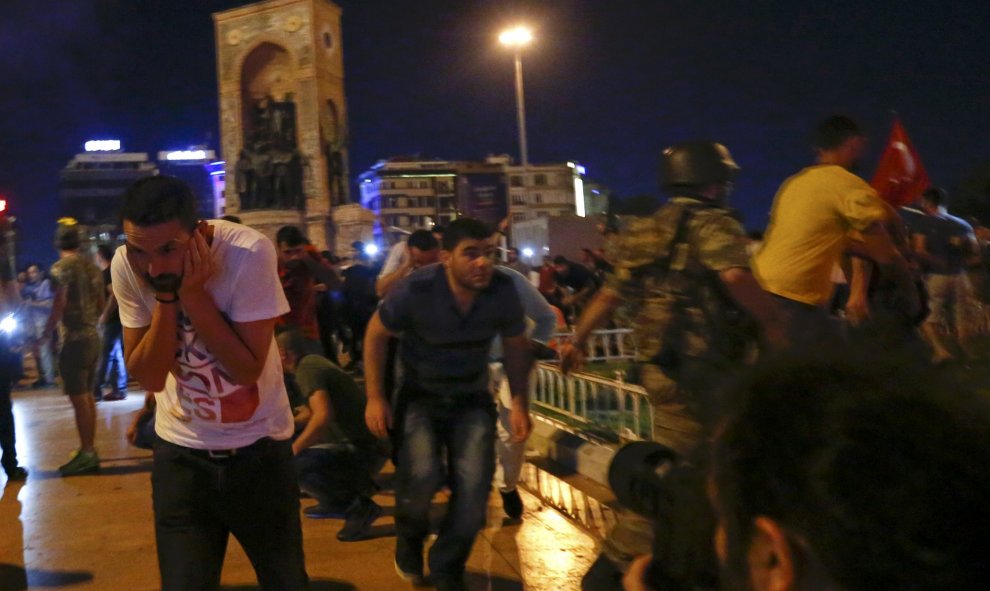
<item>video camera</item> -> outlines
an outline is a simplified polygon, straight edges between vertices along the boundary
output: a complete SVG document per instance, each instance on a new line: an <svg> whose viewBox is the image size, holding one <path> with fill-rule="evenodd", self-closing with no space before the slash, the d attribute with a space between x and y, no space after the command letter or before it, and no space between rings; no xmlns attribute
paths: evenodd
<svg viewBox="0 0 990 591"><path fill-rule="evenodd" d="M714 590L718 588L718 565L714 550L715 517L706 495L706 471L700 464L681 457L670 448L654 442L632 442L620 448L610 464L608 478L612 490L622 505L651 520L654 526L653 560L647 573L646 582L655 590L686 591Z"/></svg>

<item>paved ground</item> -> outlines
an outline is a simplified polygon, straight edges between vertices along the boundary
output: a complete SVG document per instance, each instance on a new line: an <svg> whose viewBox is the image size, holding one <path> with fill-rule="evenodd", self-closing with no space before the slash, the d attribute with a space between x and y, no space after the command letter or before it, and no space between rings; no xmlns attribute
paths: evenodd
<svg viewBox="0 0 990 591"><path fill-rule="evenodd" d="M0 476L0 591L28 589L113 589L144 591L159 588L150 498L150 453L129 447L122 437L132 412L141 406L142 397L133 393L127 401L98 403L98 449L104 461L100 474L62 479L55 470L78 444L69 402L55 390L15 392L19 455L32 473L26 484L7 482ZM534 497L524 494L527 510L522 524L503 524L497 493L490 504L488 525L474 548L468 566L470 587L475 590L578 590L580 576L594 558L594 540L554 510L541 507ZM339 543L334 536L343 523L337 520L303 520L307 567L314 591L385 590L408 588L393 572L391 552L394 545L391 490L375 498L387 511L375 526L373 539L355 543ZM223 572L224 590L257 590L255 576L241 548L232 541ZM303 506L315 503L304 498Z"/></svg>

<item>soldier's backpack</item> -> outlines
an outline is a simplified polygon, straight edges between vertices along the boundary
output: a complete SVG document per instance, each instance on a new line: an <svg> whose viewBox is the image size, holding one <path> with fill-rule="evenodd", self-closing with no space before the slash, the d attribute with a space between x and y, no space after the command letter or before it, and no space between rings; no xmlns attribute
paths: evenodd
<svg viewBox="0 0 990 591"><path fill-rule="evenodd" d="M710 206L700 205L684 205L679 215L674 234L664 254L656 258L652 264L638 268L636 273L649 274L657 286L661 285L664 296L657 305L657 313L667 320L657 335L661 343L660 350L651 361L663 369L669 376L675 374L685 350L685 323L687 319L686 308L693 304L701 309L712 331L708 338L708 348L720 358L730 361L737 361L743 359L756 339L757 327L754 320L733 300L716 274L708 273L700 275L688 271L691 245L688 241L688 230L691 219L700 210ZM699 282L703 283L714 297L714 301L704 302L693 302L699 292Z"/></svg>

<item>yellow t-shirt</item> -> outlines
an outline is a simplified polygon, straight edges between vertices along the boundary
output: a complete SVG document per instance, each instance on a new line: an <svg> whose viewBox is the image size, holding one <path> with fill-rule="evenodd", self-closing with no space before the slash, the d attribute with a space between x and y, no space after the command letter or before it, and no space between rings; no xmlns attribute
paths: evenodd
<svg viewBox="0 0 990 591"><path fill-rule="evenodd" d="M821 305L827 302L832 292L831 272L841 255L851 232L864 230L884 217L884 207L875 190L859 177L837 165L818 165L806 168L783 183L775 198L763 247L753 261L753 270L764 289L768 292L811 305Z"/></svg>

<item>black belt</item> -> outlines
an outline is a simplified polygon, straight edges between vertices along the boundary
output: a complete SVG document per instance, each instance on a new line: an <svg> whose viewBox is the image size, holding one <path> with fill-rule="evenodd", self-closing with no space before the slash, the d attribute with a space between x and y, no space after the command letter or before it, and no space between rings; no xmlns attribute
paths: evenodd
<svg viewBox="0 0 990 591"><path fill-rule="evenodd" d="M269 450L276 441L269 437L264 437L251 444L239 448L221 449L203 449L191 448L179 445L160 439L163 444L177 448L188 454L210 460L224 460L242 456L251 456Z"/></svg>

